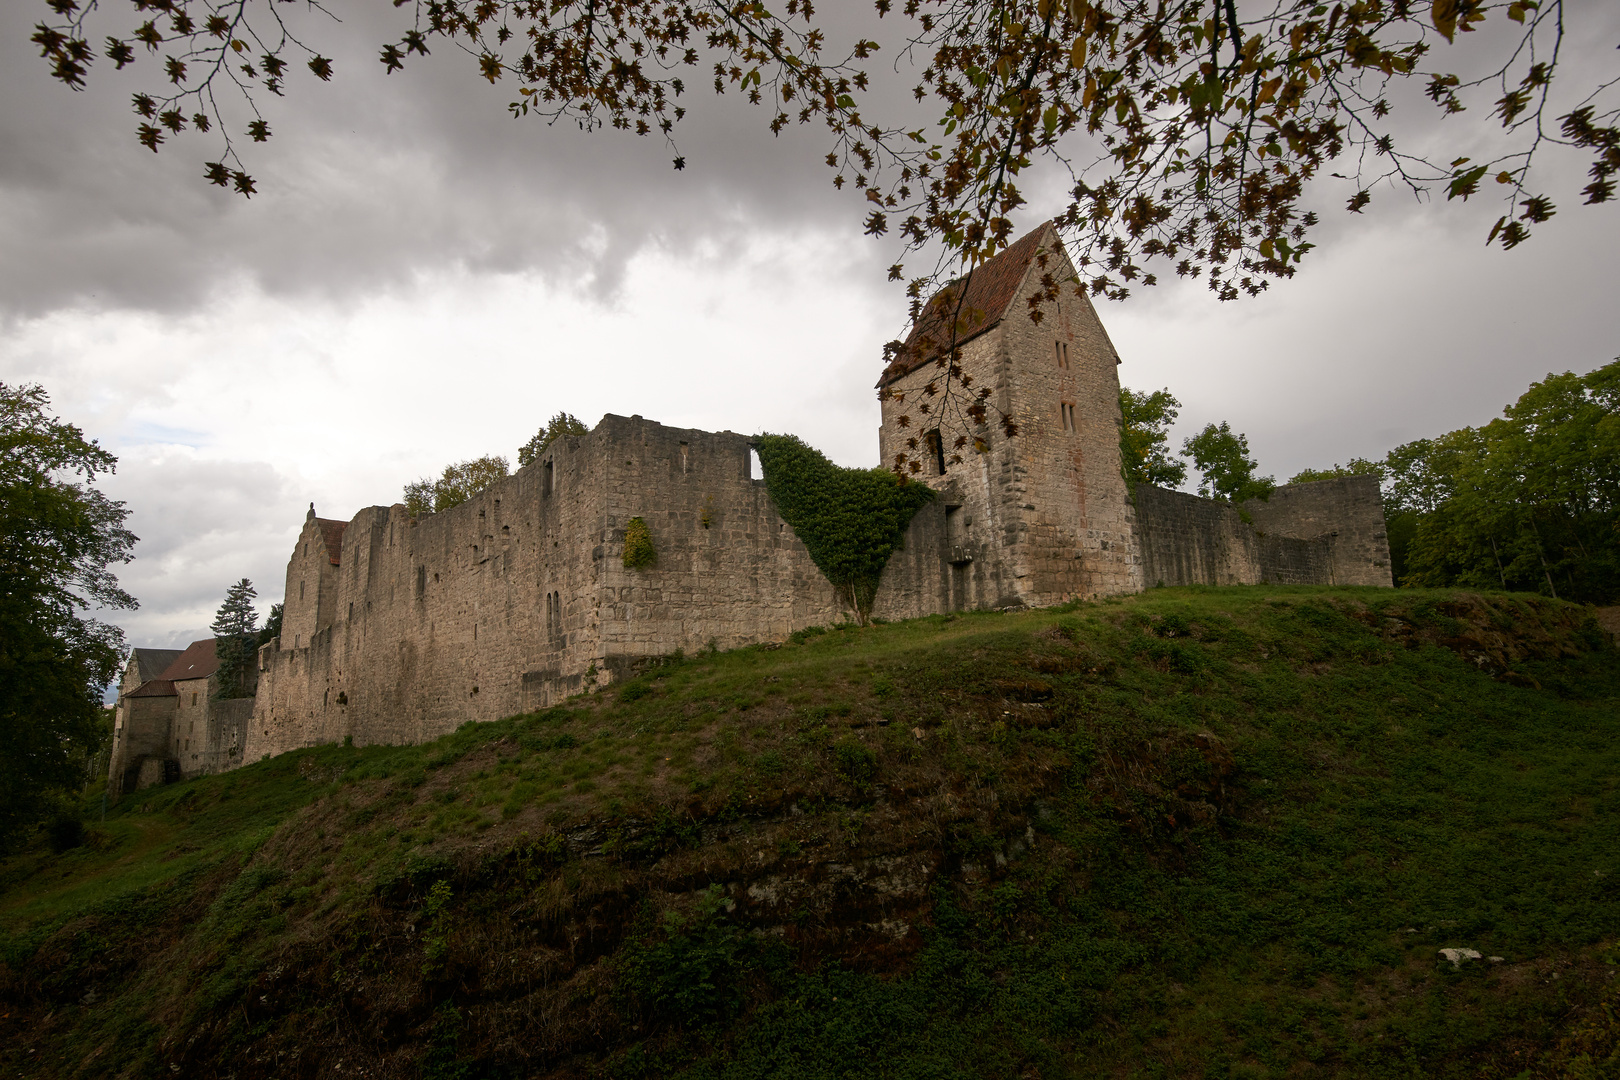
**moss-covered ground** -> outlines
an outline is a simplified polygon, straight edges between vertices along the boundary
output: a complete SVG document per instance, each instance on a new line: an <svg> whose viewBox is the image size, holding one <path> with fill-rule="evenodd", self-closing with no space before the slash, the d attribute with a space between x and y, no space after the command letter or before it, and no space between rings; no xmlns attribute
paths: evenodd
<svg viewBox="0 0 1620 1080"><path fill-rule="evenodd" d="M801 633L783 645L664 660L632 680L533 715L473 726L421 747L319 747L122 799L100 820L100 792L87 793L90 843L59 855L40 844L0 866L0 1067L7 1076L388 1077L1614 1077L1620 1069L1620 658L1586 609L1531 597L1444 592L1262 587L1155 591L1106 603ZM1453 965L1440 949L1476 950Z"/></svg>

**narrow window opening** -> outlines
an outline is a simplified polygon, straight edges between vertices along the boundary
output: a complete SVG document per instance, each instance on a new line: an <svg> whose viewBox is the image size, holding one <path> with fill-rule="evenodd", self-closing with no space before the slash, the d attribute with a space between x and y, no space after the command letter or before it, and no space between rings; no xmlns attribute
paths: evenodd
<svg viewBox="0 0 1620 1080"><path fill-rule="evenodd" d="M303 553L306 557L309 552L309 547L307 541L303 546Z"/></svg>
<svg viewBox="0 0 1620 1080"><path fill-rule="evenodd" d="M301 602L304 599L305 591L305 583L301 580L299 587L299 598Z"/></svg>
<svg viewBox="0 0 1620 1080"><path fill-rule="evenodd" d="M423 597L425 593L426 575L425 566L417 569L415 593L417 598Z"/></svg>
<svg viewBox="0 0 1620 1080"><path fill-rule="evenodd" d="M550 497L553 490L553 464L550 460L544 463L542 474L542 497Z"/></svg>
<svg viewBox="0 0 1620 1080"><path fill-rule="evenodd" d="M1075 405L1071 403L1060 403L1060 414L1063 430L1067 432L1077 431L1077 421L1075 413Z"/></svg>
<svg viewBox="0 0 1620 1080"><path fill-rule="evenodd" d="M1058 367L1065 369L1069 368L1069 356L1067 343L1062 341L1057 341L1055 344L1055 354Z"/></svg>
<svg viewBox="0 0 1620 1080"><path fill-rule="evenodd" d="M761 479L763 475L762 467L757 450L750 447L748 454L748 479L751 480Z"/></svg>
<svg viewBox="0 0 1620 1080"><path fill-rule="evenodd" d="M348 605L348 619L352 621L354 610L354 606L352 601Z"/></svg>
<svg viewBox="0 0 1620 1080"><path fill-rule="evenodd" d="M935 475L945 476L946 468L943 439L940 431L936 429L926 434L925 439L928 451L933 461Z"/></svg>
<svg viewBox="0 0 1620 1080"><path fill-rule="evenodd" d="M679 442L681 465L683 474L689 473L690 469L689 454L689 444L685 441Z"/></svg>

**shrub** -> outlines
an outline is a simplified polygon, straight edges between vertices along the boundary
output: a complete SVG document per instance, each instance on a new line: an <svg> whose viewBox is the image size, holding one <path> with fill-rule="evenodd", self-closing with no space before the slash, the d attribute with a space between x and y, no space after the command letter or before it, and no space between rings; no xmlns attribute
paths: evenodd
<svg viewBox="0 0 1620 1080"><path fill-rule="evenodd" d="M637 516L631 518L626 527L624 544L623 565L629 569L639 569L649 567L656 563L656 555L649 529L642 517Z"/></svg>
<svg viewBox="0 0 1620 1080"><path fill-rule="evenodd" d="M875 777L877 764L875 754L863 744L852 738L845 738L836 743L833 748L838 773L858 788L867 788Z"/></svg>

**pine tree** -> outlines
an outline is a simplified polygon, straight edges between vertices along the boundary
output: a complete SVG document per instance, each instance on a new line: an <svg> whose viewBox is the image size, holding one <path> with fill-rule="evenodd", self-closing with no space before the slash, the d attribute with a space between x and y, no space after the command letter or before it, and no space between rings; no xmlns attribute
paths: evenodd
<svg viewBox="0 0 1620 1080"><path fill-rule="evenodd" d="M243 675L252 656L257 633L257 614L253 604L256 592L250 580L245 577L229 588L210 628L216 638L216 654L219 660L219 677L220 695L226 697L242 696Z"/></svg>

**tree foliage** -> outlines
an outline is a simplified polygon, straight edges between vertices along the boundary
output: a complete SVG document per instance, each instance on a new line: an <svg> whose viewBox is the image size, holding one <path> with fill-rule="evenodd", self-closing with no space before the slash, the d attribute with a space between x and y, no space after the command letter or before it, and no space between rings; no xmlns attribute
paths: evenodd
<svg viewBox="0 0 1620 1080"><path fill-rule="evenodd" d="M119 586L112 566L129 561L136 537L124 527L126 509L93 486L98 477L114 471L117 459L76 428L49 414L49 398L40 386L0 384L0 635L0 848L11 845L47 808L53 792L81 780L84 754L96 741L103 688L118 675L124 638L117 628L84 616L89 609L131 609L137 602Z"/></svg>
<svg viewBox="0 0 1620 1080"><path fill-rule="evenodd" d="M780 513L806 547L812 559L863 623L869 618L881 574L892 552L901 545L905 529L915 512L934 498L934 491L925 485L908 481L883 468L855 469L839 467L795 436L764 434L755 438L768 492Z"/></svg>
<svg viewBox="0 0 1620 1080"><path fill-rule="evenodd" d="M1351 458L1346 466L1336 464L1327 469L1306 468L1286 481L1290 484L1305 483L1363 475L1371 475L1377 477L1382 481L1387 471L1383 463L1361 458Z"/></svg>
<svg viewBox="0 0 1620 1080"><path fill-rule="evenodd" d="M246 689L246 676L252 663L258 639L257 613L254 607L256 592L250 580L245 578L230 586L210 628L216 639L220 694L226 697L243 696Z"/></svg>
<svg viewBox="0 0 1620 1080"><path fill-rule="evenodd" d="M513 114L664 138L678 170L686 163L674 139L695 82L712 79L714 94L738 93L763 109L774 134L795 123L824 126L833 185L856 192L868 234L899 233L904 251L944 253L908 285L915 305L933 292L944 264L969 272L1010 242L1013 215L1025 202L1026 174L1042 163L1058 169L1067 199L1050 212L1078 251L1085 288L1116 297L1156 279L1153 262L1203 280L1224 299L1255 292L1296 271L1318 217L1304 207L1312 183L1336 181L1349 212L1361 212L1379 184L1466 201L1492 181L1503 205L1489 240L1512 248L1556 210L1533 168L1549 144L1573 149L1590 162L1584 202L1610 201L1620 163L1613 80L1563 89L1559 44L1583 13L1559 0L1370 0L1333 4L1297 0L1261 5L1222 0L940 0L874 0L885 38L836 45L812 3L631 0L423 0L403 6L397 37L378 56L390 74L442 42L471 57L481 78L517 82ZM137 141L154 152L186 131L207 134L218 150L204 177L248 196L256 189L237 148L272 136L257 101L286 91L299 67L325 82L335 67L318 49L325 9L311 2L308 26L293 26L288 5L269 0L131 0L131 10L111 1L43 0L48 12L32 37L57 80L82 89L98 59L158 76L133 95ZM1397 121L1430 106L1442 117L1482 108L1479 124L1445 129L1453 152L1417 153L1396 137ZM891 55L929 124L900 114L868 72Z"/></svg>
<svg viewBox="0 0 1620 1080"><path fill-rule="evenodd" d="M1386 502L1392 549L1399 548L1403 585L1451 585L1526 590L1578 601L1608 602L1620 595L1620 363L1619 359L1585 375L1547 375L1490 423L1404 444L1388 454Z"/></svg>
<svg viewBox="0 0 1620 1080"><path fill-rule="evenodd" d="M1168 431L1178 417L1181 404L1167 389L1151 392L1135 391L1122 386L1120 396L1122 419L1120 445L1122 472L1128 484L1146 483L1165 488L1178 488L1186 481L1187 463L1175 460L1168 448Z"/></svg>
<svg viewBox="0 0 1620 1080"><path fill-rule="evenodd" d="M408 512L413 516L442 512L467 501L474 495L507 476L509 471L507 459L501 456L490 455L446 466L438 480L426 478L407 484L404 489L403 500Z"/></svg>
<svg viewBox="0 0 1620 1080"><path fill-rule="evenodd" d="M1192 459L1201 476L1198 492L1201 496L1221 499L1236 504L1252 498L1267 498L1276 485L1272 476L1257 476L1258 462L1251 457L1245 433L1232 433L1228 422L1223 421L1218 425L1210 423L1197 434L1184 440L1181 455Z"/></svg>
<svg viewBox="0 0 1620 1080"><path fill-rule="evenodd" d="M583 422L566 412L559 412L546 424L541 427L535 436L518 451L518 462L520 467L526 466L538 460L550 443L560 437L585 435L589 430Z"/></svg>

